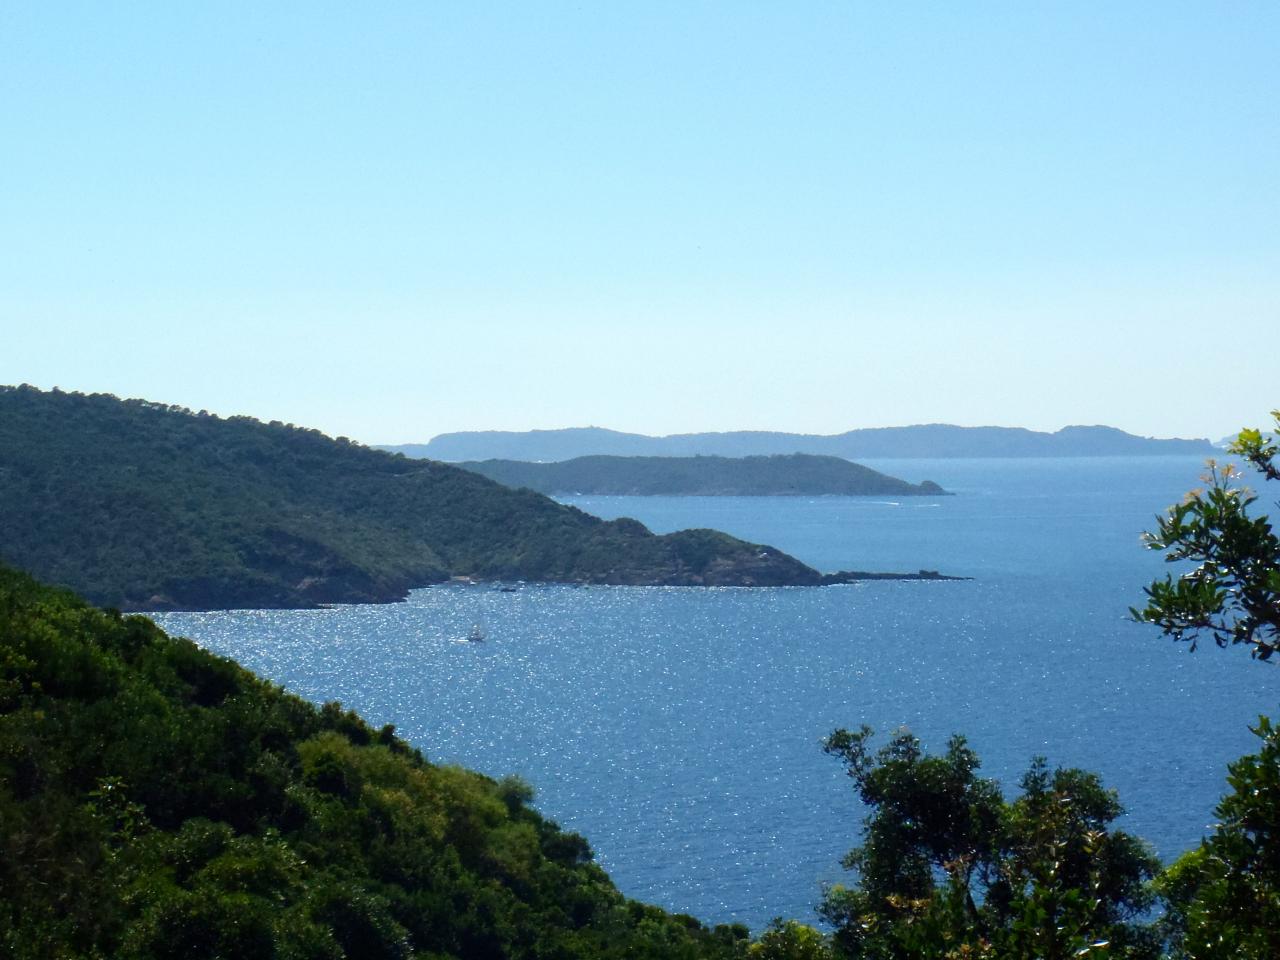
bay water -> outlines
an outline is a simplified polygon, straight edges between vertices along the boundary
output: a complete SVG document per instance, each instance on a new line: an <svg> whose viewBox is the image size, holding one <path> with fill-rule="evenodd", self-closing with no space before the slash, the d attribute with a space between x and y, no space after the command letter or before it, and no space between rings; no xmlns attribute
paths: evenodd
<svg viewBox="0 0 1280 960"><path fill-rule="evenodd" d="M345 606L313 611L237 611L156 615L157 622L314 701L339 700L375 725L388 723L435 762L458 763L498 777L516 773L534 784L540 811L589 839L600 862L626 894L713 922L744 922L758 930L775 915L812 920L823 885L847 879L837 861L858 840L863 811L839 765L820 750L831 729L869 724L884 734L906 725L934 751L962 732L1011 796L1033 756L1098 772L1128 808L1122 827L1148 839L1166 861L1195 844L1210 826L1230 760L1255 748L1248 724L1275 710L1280 674L1238 649L1189 651L1128 619L1146 584L1168 567L1138 541L1156 515L1197 483L1204 464L1195 457L1150 458L868 461L868 465L908 480L934 479L956 496L923 498L573 497L565 501L602 517L634 516L656 532L708 526L784 550L822 570L936 570L975 578L956 582L869 582L838 587L769 589L452 585L415 591L404 604ZM487 641L466 642L477 623Z"/></svg>

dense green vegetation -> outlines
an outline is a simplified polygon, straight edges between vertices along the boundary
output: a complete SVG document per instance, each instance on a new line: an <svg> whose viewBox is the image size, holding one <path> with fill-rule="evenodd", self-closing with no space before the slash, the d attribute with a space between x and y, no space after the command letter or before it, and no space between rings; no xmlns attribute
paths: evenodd
<svg viewBox="0 0 1280 960"><path fill-rule="evenodd" d="M1144 842L1113 827L1122 805L1094 774L1075 769L1052 769L1037 759L1021 782L1021 795L1008 801L995 782L976 776L980 761L960 737L954 737L943 755L928 755L908 732L899 732L877 751L870 750L871 730L833 732L826 749L843 762L867 811L863 842L845 857L855 882L828 889L820 911L835 930L829 937L797 924L777 924L753 950L772 943L773 956L795 960L962 960L1078 960L1091 957L1118 960L1273 960L1280 955L1280 731L1263 717L1255 729L1261 749L1229 765L1227 794L1216 809L1217 821L1206 840L1162 871Z"/></svg>
<svg viewBox="0 0 1280 960"><path fill-rule="evenodd" d="M844 764L867 811L863 842L845 858L856 882L828 890L821 908L833 934L779 919L753 943L740 926L709 929L695 920L624 899L591 859L589 844L532 811L528 785L432 764L387 727L377 731L336 703L317 708L137 616L95 610L72 596L0 567L0 955L16 958L298 958L752 958L756 960L869 960L1139 958L1271 960L1280 952L1280 731L1260 722L1261 750L1233 764L1217 825L1205 842L1162 873L1143 843L1114 827L1120 803L1092 774L1033 763L1015 800L1007 800L960 737L935 757L904 731L872 751L870 730L834 732L825 747Z"/></svg>
<svg viewBox="0 0 1280 960"><path fill-rule="evenodd" d="M536 463L510 460L490 460L457 464L510 487L531 489L546 494L578 493L604 495L677 495L742 496L771 495L850 495L916 496L945 494L941 487L929 481L913 484L837 457L796 454L737 458L710 456L682 457L638 457L588 456L561 462Z"/></svg>
<svg viewBox="0 0 1280 960"><path fill-rule="evenodd" d="M271 607L402 599L408 589L456 577L643 584L812 584L820 582L819 573L778 551L703 529L657 537L633 519L607 522L529 491L514 491L456 467L398 456L282 423L219 417L137 400L1 387L0 400L0 560L31 572L43 581L69 586L96 603L127 609Z"/></svg>
<svg viewBox="0 0 1280 960"><path fill-rule="evenodd" d="M587 843L529 808L530 788L516 780L498 782L462 769L432 765L386 728L375 730L335 703L318 709L183 640L168 637L147 619L94 610L67 593L38 585L24 575L0 568L0 956L23 960L62 958L208 958L317 960L399 958L730 958L744 954L746 931L739 927L705 928L694 920L624 899L594 863Z"/></svg>
<svg viewBox="0 0 1280 960"><path fill-rule="evenodd" d="M829 889L821 911L836 927L835 942L841 953L853 957L938 957L969 954L1002 957L1066 958L1087 955L1091 944L1106 941L1111 956L1157 957L1160 937L1156 928L1139 920L1155 900L1149 883L1160 863L1141 841L1111 826L1123 810L1113 792L1105 790L1095 775L1076 769L1051 770L1038 759L1021 781L1022 795L1007 802L996 782L977 776L979 760L961 737L953 738L943 756L928 756L910 733L900 732L876 753L869 750L870 728L835 731L825 748L844 762L868 813L864 843L849 853L844 864L858 873L858 886Z"/></svg>

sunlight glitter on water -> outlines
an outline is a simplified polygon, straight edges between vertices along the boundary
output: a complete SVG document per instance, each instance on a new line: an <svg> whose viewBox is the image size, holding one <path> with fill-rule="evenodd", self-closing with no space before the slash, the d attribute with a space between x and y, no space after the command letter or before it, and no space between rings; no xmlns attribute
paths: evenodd
<svg viewBox="0 0 1280 960"><path fill-rule="evenodd" d="M941 500L935 511L894 510L845 499L696 498L696 505L661 497L590 504L601 513L625 510L658 530L695 521L790 550L814 564L901 569L904 552L914 550L912 564L977 575L972 582L879 582L832 588L722 589L525 586L511 594L480 585L417 590L406 604L311 611L255 611L164 615L156 620L315 701L339 699L377 725L388 722L435 761L463 763L496 776L518 773L535 784L539 810L584 835L625 893L712 921L742 920L758 928L775 915L810 917L823 883L840 879L839 857L855 842L861 814L842 771L819 747L834 726L910 727L937 749L953 731L964 732L984 760L984 771L1012 787L1035 754L1098 771L1131 810L1125 827L1154 841L1170 857L1198 840L1223 786L1226 762L1253 747L1246 725L1273 705L1271 674L1244 657L1212 650L1193 656L1124 619L1159 564L1136 546L1136 531L1181 490L1188 463L1123 463L1135 481L1115 494L1116 463L1034 464L1002 473L1004 488ZM960 489L967 477L946 478L947 462L934 462L928 476ZM458 643L476 622L486 625L485 644Z"/></svg>

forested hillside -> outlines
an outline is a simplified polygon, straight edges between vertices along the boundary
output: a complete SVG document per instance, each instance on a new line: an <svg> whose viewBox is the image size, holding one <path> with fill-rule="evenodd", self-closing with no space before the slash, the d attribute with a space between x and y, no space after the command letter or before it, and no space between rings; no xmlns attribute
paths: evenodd
<svg viewBox="0 0 1280 960"><path fill-rule="evenodd" d="M945 494L945 490L930 481L914 484L838 457L793 454L736 458L713 456L679 457L639 457L587 456L561 462L531 462L504 460L464 462L457 465L514 488L523 487L547 494L579 493L601 495L752 496L830 495L933 496Z"/></svg>
<svg viewBox="0 0 1280 960"><path fill-rule="evenodd" d="M398 456L282 423L219 417L139 400L5 387L0 388L0 560L77 591L96 603L127 609L268 607L397 600L409 589L455 577L631 584L758 585L818 583L819 573L780 552L704 529L656 537L635 520L604 521L529 491L515 491L456 467Z"/></svg>
<svg viewBox="0 0 1280 960"><path fill-rule="evenodd" d="M76 957L352 960L528 957L727 958L744 954L746 931L740 927L706 928L693 920L625 899L595 863L585 839L559 829L527 806L532 791L517 779L497 782L468 770L433 765L386 727L376 731L335 703L318 709L185 640L170 638L145 618L94 610L72 596L0 567L0 956L22 960Z"/></svg>

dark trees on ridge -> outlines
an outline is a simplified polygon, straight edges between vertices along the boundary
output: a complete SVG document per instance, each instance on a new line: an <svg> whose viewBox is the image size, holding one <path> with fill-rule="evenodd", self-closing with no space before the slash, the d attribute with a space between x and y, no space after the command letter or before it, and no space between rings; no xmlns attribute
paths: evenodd
<svg viewBox="0 0 1280 960"><path fill-rule="evenodd" d="M1148 883L1160 865L1145 843L1111 826L1123 811L1114 793L1104 788L1096 775L1075 769L1051 769L1038 758L1021 781L1022 796L1006 802L996 781L978 776L979 760L962 737L953 737L942 756L929 755L909 732L899 731L875 753L870 748L871 729L836 730L824 747L843 762L868 813L863 844L848 853L843 864L859 875L856 887L832 886L821 905L822 916L835 926L834 946L844 957L885 959L950 957L1039 958L1057 960L1090 956L1156 957L1159 935L1140 920L1154 899Z"/></svg>

